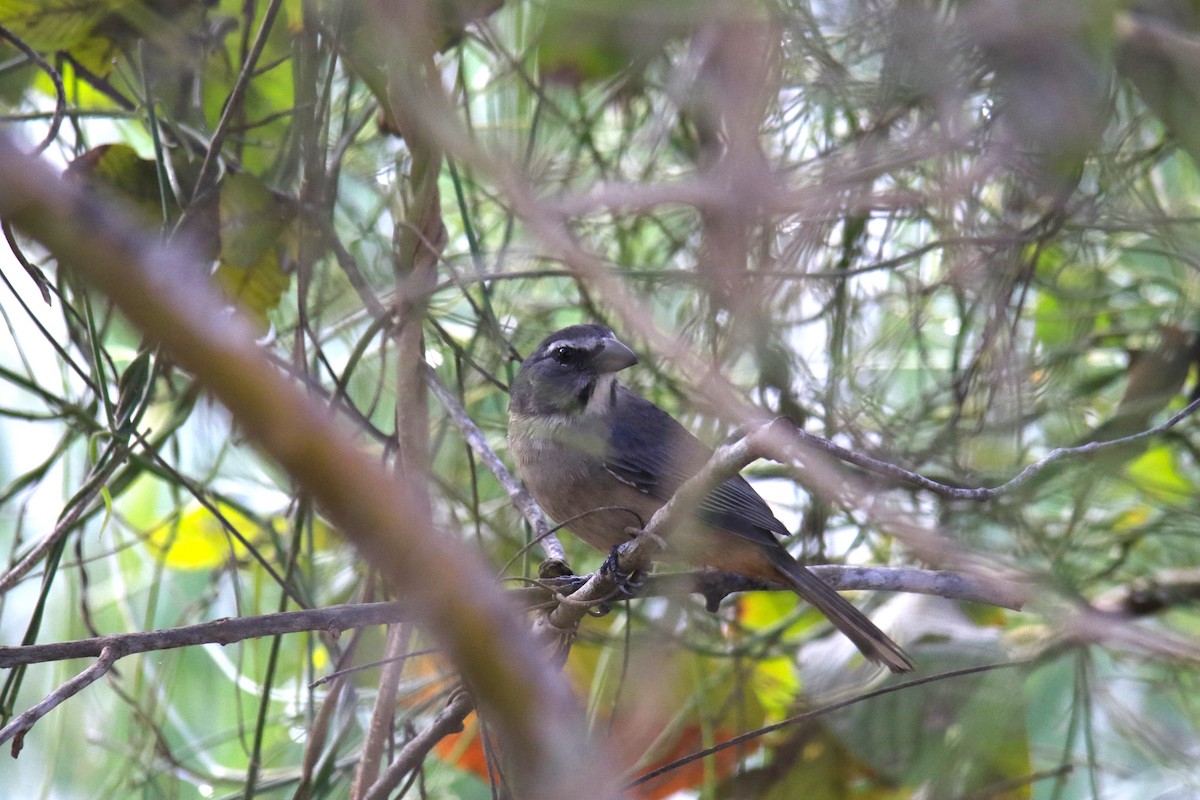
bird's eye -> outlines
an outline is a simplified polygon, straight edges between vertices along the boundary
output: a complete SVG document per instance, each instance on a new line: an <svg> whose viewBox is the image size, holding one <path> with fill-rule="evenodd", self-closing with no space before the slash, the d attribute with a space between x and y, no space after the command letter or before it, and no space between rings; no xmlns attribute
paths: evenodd
<svg viewBox="0 0 1200 800"><path fill-rule="evenodd" d="M574 361L578 352L572 347L562 346L555 349L551 355L558 364L565 365Z"/></svg>

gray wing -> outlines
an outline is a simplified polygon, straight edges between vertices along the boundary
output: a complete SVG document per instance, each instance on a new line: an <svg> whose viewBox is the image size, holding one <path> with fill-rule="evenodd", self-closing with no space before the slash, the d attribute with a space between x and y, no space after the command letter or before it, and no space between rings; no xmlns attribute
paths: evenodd
<svg viewBox="0 0 1200 800"><path fill-rule="evenodd" d="M694 475L711 457L712 451L692 435L667 413L624 387L619 387L605 466L614 477L644 493L664 501L668 500L683 482ZM778 544L775 535L787 535L788 531L774 516L769 507L744 478L736 476L717 486L700 504L696 514L707 524L727 530L761 544Z"/></svg>

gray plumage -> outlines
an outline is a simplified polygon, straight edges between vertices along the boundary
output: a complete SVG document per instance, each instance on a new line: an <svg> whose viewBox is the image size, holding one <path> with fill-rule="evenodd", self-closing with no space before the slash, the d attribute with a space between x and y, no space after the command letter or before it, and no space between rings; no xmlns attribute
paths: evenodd
<svg viewBox="0 0 1200 800"><path fill-rule="evenodd" d="M617 383L616 373L637 363L637 356L604 325L571 325L547 337L523 363L511 387L509 445L521 477L547 513L593 546L606 551L630 538L628 528L642 528L684 481L696 474L713 453L665 411ZM828 617L869 659L900 673L914 669L907 655L854 606L796 561L776 538L789 533L746 480L737 475L716 487L696 508L697 525L670 532L666 557L759 579L784 583Z"/></svg>

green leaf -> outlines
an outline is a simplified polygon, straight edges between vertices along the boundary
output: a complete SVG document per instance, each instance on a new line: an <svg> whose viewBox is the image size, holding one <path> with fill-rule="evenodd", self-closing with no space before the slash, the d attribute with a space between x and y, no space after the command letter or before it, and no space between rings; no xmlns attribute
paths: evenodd
<svg viewBox="0 0 1200 800"><path fill-rule="evenodd" d="M124 144L106 144L91 149L71 162L66 169L66 174L82 181L91 189L115 194L144 214L147 220L162 224L162 206L157 165L154 160L141 158L131 146Z"/></svg>
<svg viewBox="0 0 1200 800"><path fill-rule="evenodd" d="M1179 468L1178 455L1171 447L1161 444L1152 447L1125 468L1125 474L1154 502L1176 505L1187 504L1195 495L1196 486L1185 477Z"/></svg>
<svg viewBox="0 0 1200 800"><path fill-rule="evenodd" d="M86 41L100 22L114 12L129 4L130 0L37 0L0 0L0 23L32 48L40 52L68 51Z"/></svg>
<svg viewBox="0 0 1200 800"><path fill-rule="evenodd" d="M296 216L296 205L292 199L271 190L261 181L245 173L235 173L226 177L221 184L219 197L220 243L219 264L216 274L217 279L228 295L265 328L267 321L267 313L277 307L284 291L290 286L291 273L285 266L290 260L294 242L292 223Z"/></svg>

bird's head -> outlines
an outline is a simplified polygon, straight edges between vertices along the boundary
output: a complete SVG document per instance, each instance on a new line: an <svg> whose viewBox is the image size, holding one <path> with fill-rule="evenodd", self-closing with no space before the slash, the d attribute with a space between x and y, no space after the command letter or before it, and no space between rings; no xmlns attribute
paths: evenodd
<svg viewBox="0 0 1200 800"><path fill-rule="evenodd" d="M523 363L511 387L510 414L530 416L541 415L576 415L588 413L602 413L614 400L617 386L616 373L637 363L638 359L634 352L617 338L609 327L597 324L571 325L545 338Z"/></svg>

